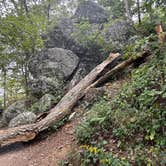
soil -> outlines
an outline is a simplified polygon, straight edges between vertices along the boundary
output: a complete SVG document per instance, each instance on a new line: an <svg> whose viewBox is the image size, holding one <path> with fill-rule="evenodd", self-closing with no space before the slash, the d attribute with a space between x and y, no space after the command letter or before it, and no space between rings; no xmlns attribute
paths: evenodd
<svg viewBox="0 0 166 166"><path fill-rule="evenodd" d="M71 122L69 122L65 125L56 133L54 133L50 135L45 138L41 138L38 140L34 140L34 141L27 144L20 143L1 148L0 151L0 166L58 166L58 163L66 157L69 152L71 148L71 147L76 146L76 141L74 132L76 127L78 123L78 119L74 118Z"/></svg>
<svg viewBox="0 0 166 166"><path fill-rule="evenodd" d="M0 166L58 166L58 163L62 160L66 159L66 157L71 150L72 149L77 146L77 141L75 135L75 130L80 120L80 116L76 116L69 122L68 122L61 128L55 133L50 134L46 133L41 133L38 137L38 138L28 143L19 143L4 147L0 148ZM112 83L109 83L104 86L105 91L108 95L108 96L111 101L118 92L125 80L120 80Z"/></svg>

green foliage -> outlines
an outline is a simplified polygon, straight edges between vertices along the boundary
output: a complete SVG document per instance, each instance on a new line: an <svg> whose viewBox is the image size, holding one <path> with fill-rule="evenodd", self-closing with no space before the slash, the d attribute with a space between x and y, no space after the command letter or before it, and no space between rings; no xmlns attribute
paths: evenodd
<svg viewBox="0 0 166 166"><path fill-rule="evenodd" d="M76 131L77 137L81 143L90 143L89 141L94 133L98 134L97 131L101 129L101 130L105 131L107 127L103 122L105 121L106 115L106 114L110 108L110 103L108 103L108 101L104 99L103 99L100 101L92 107L90 112L88 118L87 118L78 126Z"/></svg>
<svg viewBox="0 0 166 166"><path fill-rule="evenodd" d="M53 124L48 130L52 132L57 132L60 127L61 127L68 121L68 117L66 117L61 120Z"/></svg>
<svg viewBox="0 0 166 166"><path fill-rule="evenodd" d="M43 17L31 15L28 16L24 15L17 16L13 15L9 15L5 17L0 19L0 26L1 24L0 31L0 36L2 44L7 47L18 52L29 53L33 53L35 49L36 50L42 47L43 45L43 40L42 40L40 35L43 30L44 32L44 26L45 28Z"/></svg>
<svg viewBox="0 0 166 166"><path fill-rule="evenodd" d="M166 94L166 57L165 50L166 52L166 47L163 47L155 51L155 55L153 57L150 62L133 71L131 80L130 84L125 85L120 93L115 100L110 103L103 100L96 104L92 108L92 114L78 127L77 132L77 136L81 143L85 143L96 144L96 139L103 136L111 131L113 135L118 141L118 147L128 152L129 154L128 158L133 158L136 165L161 165L165 164L164 154L165 152L164 148L166 145L165 137L166 115Z"/></svg>
<svg viewBox="0 0 166 166"><path fill-rule="evenodd" d="M97 24L93 29L93 31L90 24L88 21L83 21L79 24L77 24L75 25L76 31L72 36L85 47L89 48L93 46L94 45L100 46L104 42L102 38L99 30L98 29Z"/></svg>
<svg viewBox="0 0 166 166"><path fill-rule="evenodd" d="M130 166L130 165L125 159L121 160L116 157L112 154L108 152L105 152L105 150L97 147L85 145L81 146L81 147L83 155L82 163L81 166L97 165L104 166Z"/></svg>
<svg viewBox="0 0 166 166"><path fill-rule="evenodd" d="M124 4L123 1L119 0L110 0L112 1L108 0L98 0L99 4L100 4L106 8L111 18L115 19L116 18L124 18L125 12Z"/></svg>
<svg viewBox="0 0 166 166"><path fill-rule="evenodd" d="M79 24L75 24L76 31L75 29L75 31L72 35L77 42L82 44L85 48L91 49L95 51L96 49L101 51L102 52L106 54L112 50L113 50L113 46L112 44L107 42L102 34L102 30L100 30L100 26L99 25L95 25L91 26L89 22L84 20Z"/></svg>
<svg viewBox="0 0 166 166"><path fill-rule="evenodd" d="M139 57L140 56L140 52L144 51L142 50L147 50L147 49L152 51L157 49L158 47L159 49L159 42L157 40L157 36L152 34L150 36L141 38L139 36L137 40L131 42L131 44L127 45L122 48L123 50L123 59L128 59L130 58L135 59Z"/></svg>
<svg viewBox="0 0 166 166"><path fill-rule="evenodd" d="M135 27L139 35L144 37L147 36L151 35L152 34L156 34L155 27L156 27L156 23L151 21L150 20L148 16L146 16L142 19L142 23L141 24L137 23L136 22Z"/></svg>
<svg viewBox="0 0 166 166"><path fill-rule="evenodd" d="M23 5L22 7L20 3L16 3L12 11L10 8L4 15L0 17L0 69L3 73L3 79L1 84L5 92L4 95L4 100L7 100L8 104L11 101L19 99L21 96L24 97L24 94L28 95L28 91L27 84L29 78L28 67L28 61L31 55L42 48L43 48L43 41L40 33L45 32L46 22L44 15L40 11L34 14L35 8L31 9L32 10L25 11ZM4 9L5 11L5 6Z"/></svg>

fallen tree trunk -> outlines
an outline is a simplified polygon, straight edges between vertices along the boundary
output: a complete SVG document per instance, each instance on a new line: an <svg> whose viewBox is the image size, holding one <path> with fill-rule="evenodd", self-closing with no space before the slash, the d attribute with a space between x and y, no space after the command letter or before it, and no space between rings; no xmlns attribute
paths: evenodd
<svg viewBox="0 0 166 166"><path fill-rule="evenodd" d="M98 86L106 82L106 80L107 80L116 73L122 71L127 67L134 63L140 63L139 64L144 63L143 62L145 59L147 57L152 54L151 53L149 50L147 50L143 52L139 57L135 59L131 58L125 61L124 61L116 66L111 70L110 70L107 72L92 84L87 88L87 90L91 88L97 87ZM139 65L137 64L135 64L137 65Z"/></svg>
<svg viewBox="0 0 166 166"><path fill-rule="evenodd" d="M104 61L95 68L83 79L64 96L61 100L50 112L45 118L40 121L33 124L26 125L7 129L8 130L0 130L0 146L22 141L28 141L34 139L38 133L46 129L54 123L57 122L62 119L66 116L71 113L70 111L77 102L79 99L83 97L86 91L87 87L91 85L104 70L104 69L116 59L121 55L117 53L118 54L110 54L110 56Z"/></svg>

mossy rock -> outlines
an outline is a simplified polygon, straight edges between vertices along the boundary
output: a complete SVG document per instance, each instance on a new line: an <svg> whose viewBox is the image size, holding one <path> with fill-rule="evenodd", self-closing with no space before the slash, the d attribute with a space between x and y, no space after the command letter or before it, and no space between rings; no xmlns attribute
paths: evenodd
<svg viewBox="0 0 166 166"><path fill-rule="evenodd" d="M50 94L46 94L41 98L40 99L40 100L33 104L29 110L30 111L37 114L47 111L50 109L51 109L52 106L57 103L57 98Z"/></svg>

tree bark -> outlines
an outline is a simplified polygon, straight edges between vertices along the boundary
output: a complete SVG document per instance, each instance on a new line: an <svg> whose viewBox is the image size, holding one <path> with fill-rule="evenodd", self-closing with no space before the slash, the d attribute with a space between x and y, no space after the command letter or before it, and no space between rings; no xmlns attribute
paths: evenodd
<svg viewBox="0 0 166 166"><path fill-rule="evenodd" d="M10 128L6 130L0 130L0 146L1 146L17 142L23 141L25 142L34 139L38 133L46 129L54 123L59 121L63 119L66 116L71 113L71 110L77 102L77 101L83 97L86 91L87 87L91 85L95 80L96 82L97 77L101 75L101 74L105 69L107 67L115 60L121 55L117 53L118 54L110 54L110 56L104 61L95 68L83 79L64 96L61 100L54 108L50 110L50 112L45 118L40 121L33 124L26 125L13 128Z"/></svg>
<svg viewBox="0 0 166 166"><path fill-rule="evenodd" d="M133 22L132 19L131 11L128 0L124 0L125 8L127 15L128 19L132 22Z"/></svg>
<svg viewBox="0 0 166 166"><path fill-rule="evenodd" d="M131 58L121 63L116 66L111 70L106 73L97 80L86 89L88 90L89 88L93 88L106 82L106 80L107 80L114 74L123 70L130 65L135 62L136 63L137 63L141 64L146 57L152 54L151 53L149 50L144 51L137 59L135 59Z"/></svg>
<svg viewBox="0 0 166 166"><path fill-rule="evenodd" d="M7 80L7 76L6 69L4 66L2 73L3 71L3 85L4 91L3 96L3 100L4 104L3 102L4 108L5 111L6 107L6 97L7 85L6 87Z"/></svg>
<svg viewBox="0 0 166 166"><path fill-rule="evenodd" d="M138 19L140 25L141 23L141 18L140 5L140 0L137 0L137 7Z"/></svg>

